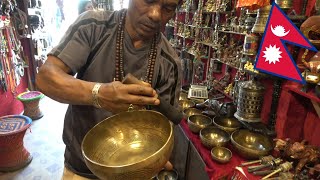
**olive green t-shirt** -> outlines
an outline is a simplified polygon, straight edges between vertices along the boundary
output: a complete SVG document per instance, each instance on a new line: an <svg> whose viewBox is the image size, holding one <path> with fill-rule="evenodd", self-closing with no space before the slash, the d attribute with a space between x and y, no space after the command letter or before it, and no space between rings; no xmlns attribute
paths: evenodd
<svg viewBox="0 0 320 180"><path fill-rule="evenodd" d="M115 63L116 35L122 10L113 12L99 11L89 11L81 14L75 22L70 27L60 42L49 54L57 57L67 65L72 70L73 74L77 74L77 78L88 81L105 83L112 82L115 76ZM112 114L105 110L96 108L92 106L78 105L69 105L65 117L63 135L63 140L66 145L65 158L65 163L67 167L77 174L90 178L94 177L85 164L81 152L81 143L85 135L92 127ZM162 33L158 40L157 51L157 56L155 64L152 86L158 93L163 98L176 107L178 106L178 99L181 87L181 62ZM130 73L139 78L144 77L147 71L148 57L151 42L138 49L134 47L129 35L125 30L124 43L124 70L125 74ZM81 89L73 89L76 91L81 91Z"/></svg>

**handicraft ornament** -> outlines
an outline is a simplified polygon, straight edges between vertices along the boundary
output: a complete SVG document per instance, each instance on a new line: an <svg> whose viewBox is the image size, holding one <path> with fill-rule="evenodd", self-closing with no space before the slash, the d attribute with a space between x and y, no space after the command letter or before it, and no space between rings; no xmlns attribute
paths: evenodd
<svg viewBox="0 0 320 180"><path fill-rule="evenodd" d="M237 102L237 111L234 116L239 120L241 121L250 122L260 122L261 120L260 115L261 113L265 89L263 85L255 80L251 80L249 81L245 81L238 84L239 88L239 92Z"/></svg>
<svg viewBox="0 0 320 180"><path fill-rule="evenodd" d="M255 33L262 33L260 34L264 33L265 29L268 19L270 11L272 6L271 5L267 5L269 6L266 6L262 8L258 9L257 17L254 25L252 29L252 32Z"/></svg>

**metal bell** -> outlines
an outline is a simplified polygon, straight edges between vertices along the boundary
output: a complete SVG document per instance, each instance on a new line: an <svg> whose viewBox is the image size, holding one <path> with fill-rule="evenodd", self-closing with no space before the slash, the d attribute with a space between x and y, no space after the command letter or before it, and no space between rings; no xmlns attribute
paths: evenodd
<svg viewBox="0 0 320 180"><path fill-rule="evenodd" d="M293 0L275 0L275 2L281 9L285 11L291 9L293 6Z"/></svg>
<svg viewBox="0 0 320 180"><path fill-rule="evenodd" d="M263 7L259 9L258 10L257 17L254 25L252 29L252 32L255 33L264 33L265 29L268 19L270 11L272 6L270 5Z"/></svg>

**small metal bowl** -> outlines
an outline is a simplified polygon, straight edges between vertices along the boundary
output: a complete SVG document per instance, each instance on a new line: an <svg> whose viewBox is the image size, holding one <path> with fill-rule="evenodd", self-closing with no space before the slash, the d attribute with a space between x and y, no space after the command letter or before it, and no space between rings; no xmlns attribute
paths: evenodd
<svg viewBox="0 0 320 180"><path fill-rule="evenodd" d="M213 120L213 124L219 128L226 131L230 134L243 126L242 125L235 117L226 118L228 117L215 117Z"/></svg>
<svg viewBox="0 0 320 180"><path fill-rule="evenodd" d="M243 157L247 159L258 159L263 156L269 155L272 150L273 150L274 146L272 139L270 137L254 132L245 129L241 129L232 133L231 137L231 141L233 146L238 153Z"/></svg>
<svg viewBox="0 0 320 180"><path fill-rule="evenodd" d="M221 146L225 146L230 140L230 134L225 131L216 127L212 126L207 126L209 127L203 128L200 132L200 139L203 145L208 148L211 149L214 147Z"/></svg>
<svg viewBox="0 0 320 180"><path fill-rule="evenodd" d="M182 111L188 108L194 107L195 105L195 103L193 101L189 100L179 100L179 105Z"/></svg>
<svg viewBox="0 0 320 180"><path fill-rule="evenodd" d="M183 112L185 116L186 119L192 115L201 115L202 113L203 112L195 108L188 108L183 111Z"/></svg>
<svg viewBox="0 0 320 180"><path fill-rule="evenodd" d="M212 159L220 163L225 163L229 162L232 156L232 152L227 148L223 147L213 147L211 151L211 155Z"/></svg>
<svg viewBox="0 0 320 180"><path fill-rule="evenodd" d="M180 92L179 100L188 100L187 96L188 98L188 94L184 92Z"/></svg>
<svg viewBox="0 0 320 180"><path fill-rule="evenodd" d="M173 169L174 170L166 170L164 169L160 171L156 177L157 180L178 180L178 173L177 171Z"/></svg>
<svg viewBox="0 0 320 180"><path fill-rule="evenodd" d="M189 116L187 123L188 122L189 129L194 133L199 133L201 129L202 129L212 124L212 119L210 117L203 115L193 115Z"/></svg>

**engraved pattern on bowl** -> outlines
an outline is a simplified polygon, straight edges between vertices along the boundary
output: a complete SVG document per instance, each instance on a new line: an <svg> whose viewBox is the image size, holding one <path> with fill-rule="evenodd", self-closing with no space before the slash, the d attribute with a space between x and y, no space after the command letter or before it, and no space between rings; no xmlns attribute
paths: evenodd
<svg viewBox="0 0 320 180"><path fill-rule="evenodd" d="M212 149L213 147L222 146L226 146L227 144L230 140L230 134L225 131L216 127L212 126L207 126L209 127L203 128L200 132L200 139L203 145L209 149Z"/></svg>
<svg viewBox="0 0 320 180"><path fill-rule="evenodd" d="M187 118L187 123L189 127L190 130L194 133L199 133L201 129L202 129L206 127L211 125L212 123L212 119L210 117L203 115L191 115L193 116L189 116L188 120Z"/></svg>
<svg viewBox="0 0 320 180"><path fill-rule="evenodd" d="M270 137L244 129L240 129L232 133L231 137L231 141L233 146L238 153L239 154L243 157L247 159L258 159L263 156L269 155L272 150L273 150L274 146L272 139Z"/></svg>
<svg viewBox="0 0 320 180"><path fill-rule="evenodd" d="M82 143L82 152L87 166L95 175L101 179L150 179L155 176L161 171L171 154L173 147L173 129L172 125L168 119L160 113L154 111L144 110L138 111L124 112L110 117L97 124L85 136Z"/></svg>

